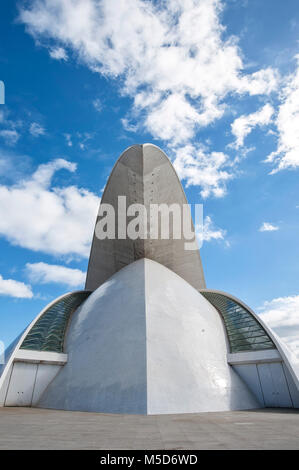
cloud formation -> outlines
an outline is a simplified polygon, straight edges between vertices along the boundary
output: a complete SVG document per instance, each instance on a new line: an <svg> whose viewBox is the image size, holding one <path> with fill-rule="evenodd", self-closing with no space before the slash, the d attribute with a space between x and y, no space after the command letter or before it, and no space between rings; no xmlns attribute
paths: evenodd
<svg viewBox="0 0 299 470"><path fill-rule="evenodd" d="M239 148L243 146L245 137L257 126L261 127L262 126L268 125L271 121L274 111L273 106L267 104L254 113L247 115L243 115L234 120L231 126L231 130L236 139L235 143L235 147Z"/></svg>
<svg viewBox="0 0 299 470"><path fill-rule="evenodd" d="M57 60L65 60L65 62L68 58L67 54L64 48L60 47L50 48L49 53L50 57Z"/></svg>
<svg viewBox="0 0 299 470"><path fill-rule="evenodd" d="M259 309L262 320L274 330L278 335L282 337L289 347L296 353L299 359L299 318L298 314L299 308L299 295L290 296L275 298L270 301L266 301Z"/></svg>
<svg viewBox="0 0 299 470"><path fill-rule="evenodd" d="M281 104L279 107L276 121L276 125L278 130L278 140L277 149L268 156L266 161L275 165L275 167L271 173L273 174L280 170L289 169L295 169L299 167L299 55L296 55L297 67L294 73L290 74L286 80L286 84L281 93Z"/></svg>
<svg viewBox="0 0 299 470"><path fill-rule="evenodd" d="M208 242L212 240L224 241L225 239L226 234L226 230L220 228L215 226L213 221L211 217L210 216L206 216L204 220L202 230L199 232L197 232L197 236L200 241L206 241ZM228 242L225 243L228 244Z"/></svg>
<svg viewBox="0 0 299 470"><path fill-rule="evenodd" d="M71 287L79 287L83 288L86 276L86 273L78 269L74 269L59 265L55 265L49 264L42 262L37 263L27 263L26 268L30 281L34 283L38 283L42 284L53 283L65 284Z"/></svg>
<svg viewBox="0 0 299 470"><path fill-rule="evenodd" d="M97 98L93 100L93 103L92 103L97 112L102 112L103 108L103 106L101 100L98 98Z"/></svg>
<svg viewBox="0 0 299 470"><path fill-rule="evenodd" d="M30 178L22 180L10 186L0 185L0 234L13 244L36 251L40 251L56 255L77 255L85 257L89 255L90 245L98 206L100 200L96 195L85 189L74 186L54 187L51 182L56 171L64 169L71 172L76 171L76 165L63 159L57 159L49 163L40 165Z"/></svg>
<svg viewBox="0 0 299 470"><path fill-rule="evenodd" d="M71 134L67 133L64 134L64 135L66 142L66 143L68 147L72 147L73 145L72 141L72 137Z"/></svg>
<svg viewBox="0 0 299 470"><path fill-rule="evenodd" d="M25 284L22 282L11 279L4 279L0 274L0 295L4 296L8 296L16 298L31 298L33 297L33 293L30 286Z"/></svg>
<svg viewBox="0 0 299 470"><path fill-rule="evenodd" d="M38 137L45 134L45 129L38 123L34 122L32 123L31 124L29 130L30 134L34 137Z"/></svg>
<svg viewBox="0 0 299 470"><path fill-rule="evenodd" d="M279 230L279 227L276 225L266 222L264 222L259 229L260 232L272 231L276 231Z"/></svg>
<svg viewBox="0 0 299 470"><path fill-rule="evenodd" d="M19 132L14 129L4 129L0 131L0 136L8 146L14 146L17 142L19 140L20 136Z"/></svg>
<svg viewBox="0 0 299 470"><path fill-rule="evenodd" d="M209 125L222 117L226 109L225 99L233 94L237 98L246 95L268 95L278 88L278 72L270 67L250 73L244 67L242 56L235 37L228 37L221 21L223 3L219 0L170 0L166 2L152 2L135 0L30 0L21 8L19 17L33 37L48 48L49 41L53 41L54 46L65 49L92 70L117 81L121 94L132 98L131 111L123 120L127 129L133 130L141 126L156 139L162 139L174 154L180 155L185 147L194 145L194 139L198 130ZM228 178L217 158L214 166L212 154L198 154L197 148L192 155L193 160L199 159L203 167L214 167L212 178L211 171L204 171L202 177L198 180L197 164L193 165L194 175L189 163L184 171L187 184L194 184L195 179L203 188L203 194L222 196L225 192L225 183Z"/></svg>
<svg viewBox="0 0 299 470"><path fill-rule="evenodd" d="M229 156L221 152L209 152L205 150L203 146L193 144L189 144L176 149L174 153L173 163L180 179L185 180L187 187L192 186L199 186L202 188L200 193L203 198L206 198L211 195L218 197L222 197L226 192L226 182L233 177L230 166Z"/></svg>

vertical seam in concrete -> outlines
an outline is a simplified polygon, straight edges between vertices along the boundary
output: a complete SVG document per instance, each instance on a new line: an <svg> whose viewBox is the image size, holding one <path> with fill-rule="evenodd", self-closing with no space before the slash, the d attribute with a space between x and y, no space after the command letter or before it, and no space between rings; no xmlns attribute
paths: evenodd
<svg viewBox="0 0 299 470"><path fill-rule="evenodd" d="M146 279L146 260L144 257L143 261L144 265L144 304L145 324L145 368L146 388L146 416L148 413L148 349L148 343L147 338L148 340L147 327L147 300Z"/></svg>
<svg viewBox="0 0 299 470"><path fill-rule="evenodd" d="M10 374L8 382L8 385L6 391L3 405L4 407L6 406L6 402L8 393L10 386L11 379L14 366L14 364L16 363L12 362L11 367Z"/></svg>
<svg viewBox="0 0 299 470"><path fill-rule="evenodd" d="M260 388L261 390L264 403L264 404L265 409L267 407L266 404L265 397L261 381L260 376L258 365L257 363L256 365L257 372Z"/></svg>
<svg viewBox="0 0 299 470"><path fill-rule="evenodd" d="M31 408L32 406L33 400L35 388L36 387L37 377L39 366L39 364L37 364L35 376L34 381L32 393L30 404Z"/></svg>
<svg viewBox="0 0 299 470"><path fill-rule="evenodd" d="M261 392L263 400L264 406L265 408L266 406L266 405L263 389L260 378L259 370L258 369L258 364L255 364L257 373L258 381L259 381L259 385Z"/></svg>
<svg viewBox="0 0 299 470"><path fill-rule="evenodd" d="M147 304L146 277L146 258L143 258L143 264L144 286L144 304L145 326L145 368L146 390L146 416L148 413L148 366L147 359L148 355L147 346ZM145 206L145 202L144 179L144 147L145 146L141 145L142 153L142 163L141 161L142 169L142 202ZM145 242L143 239L143 250L145 256Z"/></svg>
<svg viewBox="0 0 299 470"><path fill-rule="evenodd" d="M282 362L281 365L283 373L283 374L285 378L286 383L290 398L291 404L292 402L292 406L294 409L294 405L292 397L290 390L289 384L287 378L284 368L284 362Z"/></svg>

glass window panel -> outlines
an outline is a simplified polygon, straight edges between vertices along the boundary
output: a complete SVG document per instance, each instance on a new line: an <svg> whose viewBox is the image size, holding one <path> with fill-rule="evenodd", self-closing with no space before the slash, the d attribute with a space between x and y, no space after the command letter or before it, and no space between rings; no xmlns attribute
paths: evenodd
<svg viewBox="0 0 299 470"><path fill-rule="evenodd" d="M87 298L92 293L88 291L80 291L68 294L48 308L32 328L27 335L21 346L21 349L25 349L43 351L63 352L64 336L69 319L71 315Z"/></svg>
<svg viewBox="0 0 299 470"><path fill-rule="evenodd" d="M276 348L270 337L262 326L252 315L248 310L237 302L220 293L204 291L200 293L209 300L212 304L220 313L223 318L226 328L231 352L235 352L268 349L274 349Z"/></svg>

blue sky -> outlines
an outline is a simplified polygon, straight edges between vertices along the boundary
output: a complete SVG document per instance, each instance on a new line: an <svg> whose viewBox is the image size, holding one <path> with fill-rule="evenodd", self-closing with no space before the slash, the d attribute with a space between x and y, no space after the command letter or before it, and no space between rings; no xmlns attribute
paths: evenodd
<svg viewBox="0 0 299 470"><path fill-rule="evenodd" d="M5 104L0 106L0 338L7 346L44 306L56 296L83 286L94 222L101 192L115 161L125 148L135 143L153 142L169 155L183 183L189 203L204 203L205 239L201 252L208 287L226 291L239 297L259 313L293 348L299 348L299 183L299 68L298 64L299 4L291 0L218 1L214 0L171 0L167 2L132 0L22 0L1 3L0 28L0 78L5 84Z"/></svg>

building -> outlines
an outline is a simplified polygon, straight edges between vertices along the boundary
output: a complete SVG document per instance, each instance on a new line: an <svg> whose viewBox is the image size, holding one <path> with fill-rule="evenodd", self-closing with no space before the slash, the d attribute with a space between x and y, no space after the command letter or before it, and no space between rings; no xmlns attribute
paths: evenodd
<svg viewBox="0 0 299 470"><path fill-rule="evenodd" d="M117 221L116 227L117 239L99 239L95 231L89 262L85 290L65 294L47 305L28 327L7 350L5 363L0 372L0 406L32 406L46 408L117 413L152 414L234 410L268 407L299 407L299 363L282 342L247 305L230 294L206 288L199 250L185 250L185 237L164 239L119 237ZM126 196L128 204L140 204L147 208L152 204L187 204L186 197L175 171L167 156L157 146L147 144L132 146L123 153L113 168L100 204L110 204L119 216L118 195ZM173 224L169 230L173 236Z"/></svg>

